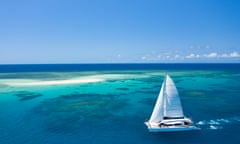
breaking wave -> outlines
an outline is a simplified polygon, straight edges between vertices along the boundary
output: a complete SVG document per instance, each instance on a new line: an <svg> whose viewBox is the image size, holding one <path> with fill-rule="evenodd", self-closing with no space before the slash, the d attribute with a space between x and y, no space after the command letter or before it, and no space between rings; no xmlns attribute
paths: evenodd
<svg viewBox="0 0 240 144"><path fill-rule="evenodd" d="M196 123L196 125L202 128L205 128L213 130L223 129L224 127L224 125L232 123L239 123L240 121L240 117L233 117L229 118L221 118L213 120L203 120Z"/></svg>

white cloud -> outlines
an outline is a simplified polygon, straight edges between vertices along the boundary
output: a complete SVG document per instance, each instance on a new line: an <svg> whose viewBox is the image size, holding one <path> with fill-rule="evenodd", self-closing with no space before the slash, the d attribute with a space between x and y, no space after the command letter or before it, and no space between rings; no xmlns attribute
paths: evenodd
<svg viewBox="0 0 240 144"><path fill-rule="evenodd" d="M238 52L232 52L231 54L230 52L230 57L240 57L240 53L239 55Z"/></svg>
<svg viewBox="0 0 240 144"><path fill-rule="evenodd" d="M172 54L168 53L154 54L148 54L144 55L141 57L139 58L143 61L160 61L179 60L194 59L198 60L209 59L222 59L226 58L231 59L236 58L240 58L240 53L239 53L235 51L234 52L226 53L222 53L212 52L203 54L197 53L190 53L189 55L185 55L185 56L178 53ZM118 55L119 58L123 56L122 55Z"/></svg>
<svg viewBox="0 0 240 144"><path fill-rule="evenodd" d="M168 55L165 57L168 59L170 59L170 56Z"/></svg>
<svg viewBox="0 0 240 144"><path fill-rule="evenodd" d="M204 54L204 57L210 58L214 58L218 57L218 54L214 52L213 52L209 54Z"/></svg>
<svg viewBox="0 0 240 144"><path fill-rule="evenodd" d="M176 54L175 57L176 59L180 58L180 55Z"/></svg>
<svg viewBox="0 0 240 144"><path fill-rule="evenodd" d="M118 53L117 58L121 58L121 55L119 54Z"/></svg>
<svg viewBox="0 0 240 144"><path fill-rule="evenodd" d="M195 58L195 54L192 53L192 54L186 56L186 58Z"/></svg>
<svg viewBox="0 0 240 144"><path fill-rule="evenodd" d="M225 53L221 55L220 56L220 57L225 58L229 57L229 55Z"/></svg>
<svg viewBox="0 0 240 144"><path fill-rule="evenodd" d="M233 58L240 57L240 54L237 52L233 52L228 54L226 53L225 53L219 56L219 57L226 58Z"/></svg>
<svg viewBox="0 0 240 144"><path fill-rule="evenodd" d="M146 56L142 56L141 58L142 60L146 60L147 57Z"/></svg>
<svg viewBox="0 0 240 144"><path fill-rule="evenodd" d="M228 53L219 54L215 52L212 52L208 54L199 55L201 54L193 54L193 53L189 55L186 56L186 58L235 58L240 57L240 54L238 52L234 52Z"/></svg>
<svg viewBox="0 0 240 144"><path fill-rule="evenodd" d="M201 55L197 54L192 54L194 53L191 54L186 56L185 58L201 58Z"/></svg>

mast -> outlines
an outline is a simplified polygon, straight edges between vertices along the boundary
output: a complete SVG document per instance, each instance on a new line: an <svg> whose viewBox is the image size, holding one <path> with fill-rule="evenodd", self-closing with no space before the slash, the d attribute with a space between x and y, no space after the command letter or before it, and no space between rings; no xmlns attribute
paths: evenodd
<svg viewBox="0 0 240 144"><path fill-rule="evenodd" d="M166 111L166 104L167 106L166 102L167 98L165 97L167 96L166 91L166 85L167 73L165 76L164 85L163 96L164 94L163 99L163 118L166 117L167 112Z"/></svg>

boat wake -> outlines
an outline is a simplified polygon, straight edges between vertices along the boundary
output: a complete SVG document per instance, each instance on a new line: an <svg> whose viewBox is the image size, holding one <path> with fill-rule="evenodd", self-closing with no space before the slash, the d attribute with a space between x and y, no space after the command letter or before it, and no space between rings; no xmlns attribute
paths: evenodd
<svg viewBox="0 0 240 144"><path fill-rule="evenodd" d="M221 118L213 120L203 120L196 123L196 125L202 128L205 128L213 130L223 129L225 125L232 123L239 123L240 121L240 116L236 117L227 118Z"/></svg>

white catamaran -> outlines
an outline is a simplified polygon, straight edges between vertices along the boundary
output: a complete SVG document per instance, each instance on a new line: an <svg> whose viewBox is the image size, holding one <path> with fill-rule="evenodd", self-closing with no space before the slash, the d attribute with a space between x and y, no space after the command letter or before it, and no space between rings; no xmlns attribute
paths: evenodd
<svg viewBox="0 0 240 144"><path fill-rule="evenodd" d="M167 76L166 74L165 80L163 81L161 89L158 97L153 111L151 116L149 120L145 122L150 132L161 132L180 131L197 130L200 129L192 125L192 120L184 116L182 108L180 99L175 85L173 81L168 74Z"/></svg>

